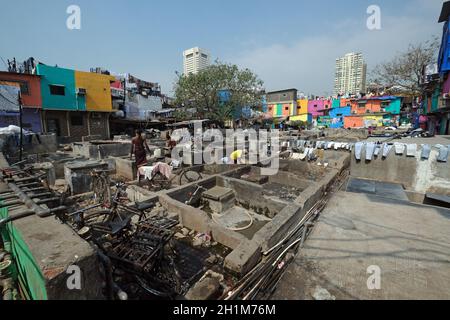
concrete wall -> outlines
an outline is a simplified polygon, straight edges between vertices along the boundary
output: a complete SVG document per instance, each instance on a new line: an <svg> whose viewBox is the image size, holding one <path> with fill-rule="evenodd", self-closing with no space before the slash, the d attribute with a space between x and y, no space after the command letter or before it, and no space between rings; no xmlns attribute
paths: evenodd
<svg viewBox="0 0 450 320"><path fill-rule="evenodd" d="M395 155L394 149L385 161L380 158L368 162L364 161L357 161L353 151L351 159L351 176L366 179L390 182L403 184L404 187L412 191L424 193L431 189L440 188L450 190L450 163L439 163L436 161L438 152L434 147L428 160L420 160L421 150L420 144L415 158L411 157L401 156ZM362 155L362 159L365 159L365 149L363 149Z"/></svg>
<svg viewBox="0 0 450 320"><path fill-rule="evenodd" d="M83 156L89 159L103 159L109 157L120 157L130 155L131 147L131 143L124 143L102 144L92 144L89 142L77 142L72 145L74 154L77 155Z"/></svg>

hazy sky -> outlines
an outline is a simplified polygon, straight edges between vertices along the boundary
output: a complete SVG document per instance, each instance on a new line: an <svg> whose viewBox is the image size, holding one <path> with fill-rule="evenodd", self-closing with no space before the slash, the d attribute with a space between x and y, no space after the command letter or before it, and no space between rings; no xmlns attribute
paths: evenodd
<svg viewBox="0 0 450 320"><path fill-rule="evenodd" d="M90 67L99 66L118 73L128 72L145 80L160 82L164 93L171 93L176 71L182 71L182 50L196 46L208 49L214 58L251 69L262 78L268 91L294 87L302 92L323 95L332 94L335 59L348 52L363 52L370 71L378 62L392 57L411 43L441 35L442 25L437 23L443 0L327 0L302 1L298 0L230 0L226 1L208 0L177 1L173 0L120 0L39 0L0 0L0 56L4 59L15 57L22 61L31 56L48 64L88 71ZM367 6L377 4L381 9L381 31L371 31L366 28ZM81 9L81 30L66 29L67 7L72 4L78 5ZM5 71L5 66L0 59L0 69Z"/></svg>

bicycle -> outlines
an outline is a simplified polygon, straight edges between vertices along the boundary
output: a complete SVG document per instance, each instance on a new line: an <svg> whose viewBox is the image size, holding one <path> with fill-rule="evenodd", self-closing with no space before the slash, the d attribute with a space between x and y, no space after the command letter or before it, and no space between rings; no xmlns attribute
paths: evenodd
<svg viewBox="0 0 450 320"><path fill-rule="evenodd" d="M173 170L172 173L175 175L169 179L161 173L159 172L152 173L151 179L145 179L146 184L149 190L158 191L170 189L174 180L178 178L178 183L180 186L189 183L195 182L200 180L203 178L200 172L193 169L196 167L191 167L187 168L181 168Z"/></svg>
<svg viewBox="0 0 450 320"><path fill-rule="evenodd" d="M111 195L110 184L111 182L108 173L110 172L109 170L93 169L90 174L92 178L92 189L94 193L94 198L104 205L111 205Z"/></svg>

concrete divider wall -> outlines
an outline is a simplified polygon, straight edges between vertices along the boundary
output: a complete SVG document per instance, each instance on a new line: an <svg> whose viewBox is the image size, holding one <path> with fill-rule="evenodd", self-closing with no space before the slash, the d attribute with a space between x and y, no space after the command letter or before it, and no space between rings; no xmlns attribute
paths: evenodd
<svg viewBox="0 0 450 320"><path fill-rule="evenodd" d="M131 143L116 143L108 144L110 143L100 144L92 144L89 142L78 142L72 144L73 152L76 155L80 155L86 158L91 159L103 159L109 157L120 157L130 155L131 147Z"/></svg>
<svg viewBox="0 0 450 320"><path fill-rule="evenodd" d="M228 177L217 176L217 185L223 187L229 188L233 190L237 201L244 207L248 207L261 214L265 214L268 216L272 217L279 213L286 205L287 203L283 201L275 201L275 200L266 198L263 194L263 186L259 185L249 182Z"/></svg>
<svg viewBox="0 0 450 320"><path fill-rule="evenodd" d="M359 178L402 184L406 189L420 193L424 193L438 189L442 189L450 191L450 163L441 163L437 162L438 151L434 148L432 149L429 160L423 160L420 158L421 154L421 147L419 146L416 157L407 157L406 154L402 155L395 155L394 149L386 159L379 157L369 162L365 161L365 150L363 149L361 157L362 161L357 161L355 157L354 150L352 153L350 171L351 176Z"/></svg>

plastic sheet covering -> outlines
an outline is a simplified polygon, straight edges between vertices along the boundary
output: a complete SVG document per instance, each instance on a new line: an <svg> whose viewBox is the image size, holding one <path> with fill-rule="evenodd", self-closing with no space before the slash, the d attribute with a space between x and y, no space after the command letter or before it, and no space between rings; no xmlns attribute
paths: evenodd
<svg viewBox="0 0 450 320"><path fill-rule="evenodd" d="M373 156L375 148L375 143L371 142L368 142L366 145L366 160L368 161L372 161Z"/></svg>
<svg viewBox="0 0 450 320"><path fill-rule="evenodd" d="M429 159L431 151L431 146L427 144L424 144L423 146L422 144L422 148L421 159L427 159L425 160Z"/></svg>
<svg viewBox="0 0 450 320"><path fill-rule="evenodd" d="M383 158L387 158L389 155L393 147L393 145L390 145L386 143L383 146Z"/></svg>
<svg viewBox="0 0 450 320"><path fill-rule="evenodd" d="M401 143L395 143L394 146L396 155L403 155L403 154L405 150L405 144Z"/></svg>
<svg viewBox="0 0 450 320"><path fill-rule="evenodd" d="M20 108L18 99L19 95L20 88L16 86L4 85L0 84L0 111L11 111L18 112Z"/></svg>
<svg viewBox="0 0 450 320"><path fill-rule="evenodd" d="M406 146L407 152L407 157L415 157L417 152L417 144L407 144L407 148Z"/></svg>
<svg viewBox="0 0 450 320"><path fill-rule="evenodd" d="M449 148L449 146L437 145L435 146L439 148L439 152L437 160L439 162L447 162L448 158Z"/></svg>
<svg viewBox="0 0 450 320"><path fill-rule="evenodd" d="M359 142L355 144L355 157L357 161L361 160L361 155L364 144L364 143Z"/></svg>

